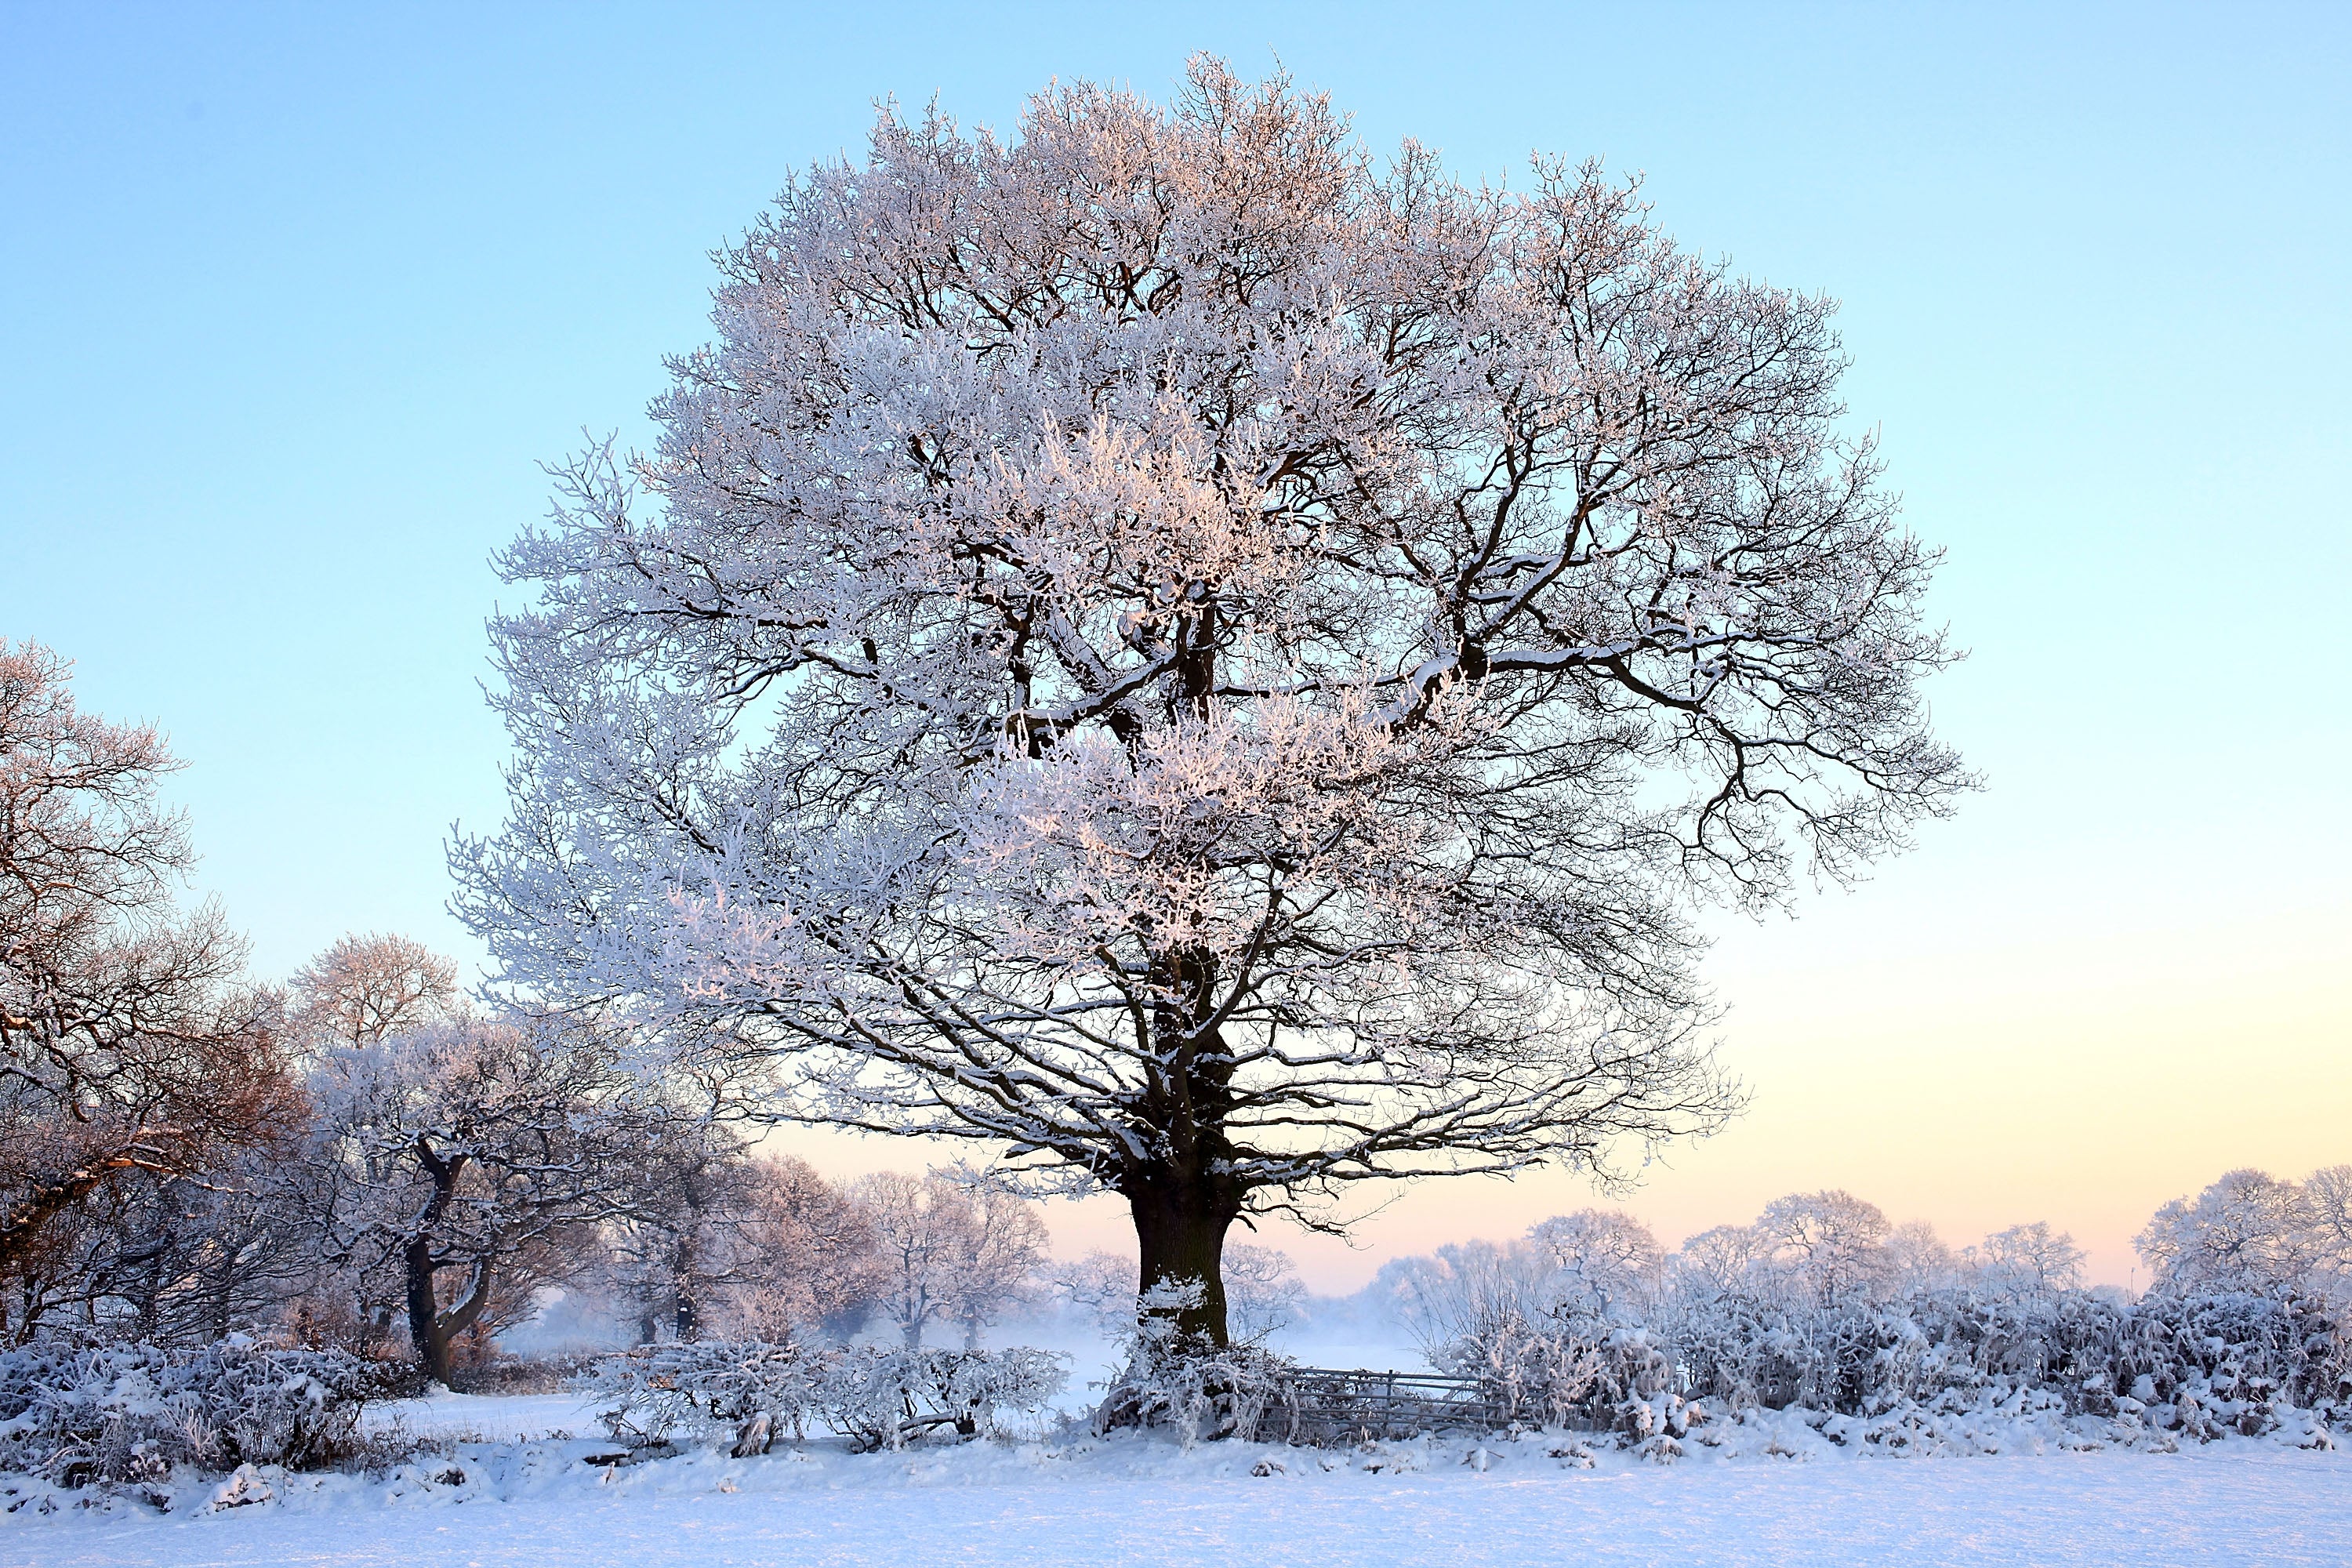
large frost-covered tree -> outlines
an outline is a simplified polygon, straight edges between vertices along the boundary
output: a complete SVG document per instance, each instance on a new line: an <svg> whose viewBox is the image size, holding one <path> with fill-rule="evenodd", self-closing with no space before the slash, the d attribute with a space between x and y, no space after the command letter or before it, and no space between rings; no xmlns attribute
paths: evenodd
<svg viewBox="0 0 2352 1568"><path fill-rule="evenodd" d="M1899 527L1867 441L1842 437L1831 303L1748 281L1675 247L1626 184L1543 160L1524 194L1463 186L1417 145L1375 160L1325 100L1199 60L1172 108L1085 84L1034 98L1012 141L884 111L865 162L812 167L721 259L713 343L673 362L649 455L593 450L562 469L556 514L503 557L532 602L493 623L515 761L506 829L455 847L463 910L521 989L710 1020L775 1069L781 1109L808 1120L993 1144L1034 1189L1111 1188L1132 1205L1145 1279L1202 1282L1187 1329L1223 1336L1219 1249L1236 1218L1282 1208L1328 1222L1334 1189L1357 1180L1601 1162L1612 1145L1712 1128L1737 1102L1704 1049L1690 903L1708 892L1767 905L1805 868L1847 876L1965 782L1928 730L1916 683L1948 656L1918 611L1933 557Z"/></svg>

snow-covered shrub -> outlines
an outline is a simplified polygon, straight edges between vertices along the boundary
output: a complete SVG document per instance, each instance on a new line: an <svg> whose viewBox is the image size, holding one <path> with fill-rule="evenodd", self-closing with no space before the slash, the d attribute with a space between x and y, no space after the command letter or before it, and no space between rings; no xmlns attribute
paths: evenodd
<svg viewBox="0 0 2352 1568"><path fill-rule="evenodd" d="M0 1354L0 1468L38 1474L69 1486L100 1479L148 1479L166 1475L176 1464L225 1471L248 1463L305 1468L335 1459L352 1447L361 1409L387 1388L386 1370L338 1351L270 1349L236 1337L195 1351L129 1344L70 1352L38 1345Z"/></svg>
<svg viewBox="0 0 2352 1568"><path fill-rule="evenodd" d="M1964 1289L1919 1293L1897 1301L1823 1308L1735 1294L1678 1303L1661 1326L1685 1394L1730 1407L1796 1408L1871 1417L1907 1408L1990 1406L2032 1393L2070 1415L2122 1416L2195 1436L2267 1430L2287 1408L2352 1415L2352 1344L2325 1300L2294 1291L2151 1298L2131 1303L2112 1293L2073 1289L2000 1291Z"/></svg>
<svg viewBox="0 0 2352 1568"><path fill-rule="evenodd" d="M1067 1377L1060 1356L1020 1346L993 1352L868 1347L853 1347L830 1358L821 1396L824 1419L833 1429L866 1447L895 1447L924 1433L945 1428L965 1436L995 1433L1000 1411L1038 1412L1061 1390Z"/></svg>
<svg viewBox="0 0 2352 1568"><path fill-rule="evenodd" d="M1617 1431L1634 1443L1683 1436L1685 1404L1718 1413L1790 1409L1863 1420L1864 1441L1956 1443L1954 1420L1984 1416L2108 1420L2156 1440L2264 1433L2307 1417L2324 1426L2352 1422L2352 1337L2326 1296L2295 1289L2152 1295L2143 1300L2046 1283L2071 1276L2079 1258L2064 1237L2004 1233L1996 1263L1951 1264L1951 1284L1885 1297L1864 1288L1851 1249L1829 1269L1779 1268L1760 1250L1713 1243L1654 1298L1598 1311L1590 1295L1548 1292L1517 1268L1517 1248L1454 1247L1420 1264L1405 1304L1438 1371L1475 1381L1496 1419Z"/></svg>
<svg viewBox="0 0 2352 1568"><path fill-rule="evenodd" d="M800 1436L811 1412L818 1406L825 1354L791 1342L725 1341L655 1345L595 1359L577 1380L577 1387L605 1404L598 1413L611 1437L635 1445L664 1444L678 1432L699 1436L723 1427L736 1432L740 1443L765 1433L758 1447L786 1430Z"/></svg>
<svg viewBox="0 0 2352 1568"><path fill-rule="evenodd" d="M1500 1424L1608 1429L1632 1419L1630 1409L1679 1394L1681 1381L1675 1361L1654 1343L1647 1328L1581 1315L1535 1320L1509 1317L1491 1322L1481 1332L1434 1349L1430 1359L1441 1373L1475 1380L1493 1419Z"/></svg>
<svg viewBox="0 0 2352 1568"><path fill-rule="evenodd" d="M1255 1343L1218 1345L1179 1333L1177 1313L1198 1304L1202 1288L1195 1281L1157 1285L1139 1298L1139 1312L1126 1338L1122 1369L1108 1384L1094 1421L1098 1431L1117 1426L1166 1426L1173 1429L1187 1447L1205 1438L1237 1437L1245 1440L1286 1440L1297 1432L1299 1410L1292 1360Z"/></svg>
<svg viewBox="0 0 2352 1568"><path fill-rule="evenodd" d="M1039 1411L1059 1392L1066 1376L1058 1356L1021 1347L993 1352L923 1351L868 1346L840 1348L742 1341L659 1345L603 1357L580 1382L585 1391L612 1402L599 1413L612 1436L638 1446L667 1442L675 1436L729 1436L738 1455L764 1451L778 1436L802 1436L817 1425L868 1447L898 1447L910 1438L944 1427L962 1436L993 1433L1001 1411Z"/></svg>

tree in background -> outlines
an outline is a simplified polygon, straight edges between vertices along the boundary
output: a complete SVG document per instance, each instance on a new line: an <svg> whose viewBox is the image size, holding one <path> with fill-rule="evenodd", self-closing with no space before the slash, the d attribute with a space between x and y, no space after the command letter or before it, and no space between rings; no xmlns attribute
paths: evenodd
<svg viewBox="0 0 2352 1568"><path fill-rule="evenodd" d="M814 166L722 261L715 343L673 362L656 450L625 467L597 450L564 469L556 515L502 558L531 603L492 625L515 756L506 830L453 847L463 912L519 989L711 1022L782 1068L781 1110L810 1121L982 1144L1032 1193L1116 1190L1137 1226L1142 1282L1185 1285L1184 1332L1224 1339L1223 1240L1237 1218L1280 1210L1330 1226L1349 1183L1562 1163L1607 1171L1611 1146L1709 1131L1738 1104L1704 1047L1692 900L1771 906L1802 867L1843 879L1968 782L1928 730L1918 682L1951 657L1919 613L1935 557L1898 527L1869 445L1843 438L1831 303L1743 280L1675 247L1625 184L1543 159L1523 195L1454 184L1414 144L1379 164L1326 101L1199 59L1173 108L1081 83L1033 99L1013 142L884 110L865 163Z"/></svg>
<svg viewBox="0 0 2352 1568"><path fill-rule="evenodd" d="M1754 1227L1765 1243L1765 1258L1821 1305L1832 1305L1867 1297L1888 1283L1893 1271L1885 1244L1893 1229L1882 1209L1844 1191L1836 1189L1786 1195L1769 1204Z"/></svg>
<svg viewBox="0 0 2352 1568"><path fill-rule="evenodd" d="M2044 1292L2081 1289L2087 1255L2066 1233L2055 1231L2047 1222L2037 1221L1989 1234L1978 1247L1969 1249L1963 1259L1987 1279L2016 1289Z"/></svg>
<svg viewBox="0 0 2352 1568"><path fill-rule="evenodd" d="M724 1121L671 1104L655 1125L635 1192L608 1228L612 1282L619 1300L635 1309L642 1342L664 1337L689 1342L709 1332L783 1341L815 1332L853 1333L874 1300L883 1265L873 1218L852 1196L826 1183L802 1159L754 1156L750 1144Z"/></svg>
<svg viewBox="0 0 2352 1568"><path fill-rule="evenodd" d="M1229 1242L1223 1251L1223 1265L1227 1294L1230 1335L1238 1342L1255 1343L1295 1323L1307 1291L1291 1258L1280 1249L1255 1244ZM1131 1310L1129 1314L1131 1322L1136 1315Z"/></svg>
<svg viewBox="0 0 2352 1568"><path fill-rule="evenodd" d="M635 1191L610 1226L614 1279L619 1297L636 1310L641 1342L656 1342L666 1318L671 1337L681 1342L698 1340L723 1291L740 1279L746 1259L741 1233L759 1207L758 1182L740 1142L728 1128L706 1120L680 1117L651 1142L643 1166L635 1173Z"/></svg>
<svg viewBox="0 0 2352 1568"><path fill-rule="evenodd" d="M2352 1192L2352 1166L2324 1167L2302 1184L2249 1168L2229 1172L2194 1198L2177 1199L2159 1209L2137 1238L2137 1249L2154 1275L2151 1289L2174 1295L2228 1290L2265 1290L2352 1278L2352 1226L2347 1223L2347 1192Z"/></svg>
<svg viewBox="0 0 2352 1568"><path fill-rule="evenodd" d="M300 1099L282 1060L277 997L242 981L244 949L213 905L182 912L173 899L193 859L183 818L158 806L158 783L177 766L153 726L110 724L77 710L64 661L35 643L0 644L0 1271L17 1286L12 1333L31 1332L46 1308L37 1279L71 1258L69 1295L92 1310L145 1261L106 1250L127 1235L89 1205L170 1210L218 1163L286 1138L301 1116ZM55 1233L66 1222L79 1234L70 1240Z"/></svg>
<svg viewBox="0 0 2352 1568"><path fill-rule="evenodd" d="M419 1370L446 1384L462 1334L484 1342L498 1328L529 1316L536 1289L578 1274L592 1255L599 1227L625 1209L635 1192L659 1123L637 1104L612 1038L579 1018L455 1018L331 1051L313 1077L321 1116L322 1213L335 1256L352 1263L379 1299L397 1290Z"/></svg>
<svg viewBox="0 0 2352 1568"><path fill-rule="evenodd" d="M409 938L380 934L347 935L296 972L289 984L289 1029L314 1054L341 1046L359 1047L381 1042L394 1033L446 1018L462 1010L455 963Z"/></svg>
<svg viewBox="0 0 2352 1568"><path fill-rule="evenodd" d="M971 1216L968 1244L955 1261L955 1275L948 1317L961 1327L965 1350L979 1350L983 1331L1012 1309L1029 1300L1034 1278L1045 1261L1048 1235L1033 1205L1017 1194L985 1183L965 1188Z"/></svg>
<svg viewBox="0 0 2352 1568"><path fill-rule="evenodd" d="M1961 1260L1927 1221L1915 1220L1891 1226L1880 1246L1884 1259L1884 1272L1889 1288L1897 1295L1947 1288L1961 1277Z"/></svg>
<svg viewBox="0 0 2352 1568"><path fill-rule="evenodd" d="M1642 1300L1655 1288L1664 1256L1649 1226L1623 1211L1588 1208L1543 1220L1529 1229L1528 1237L1549 1259L1557 1273L1556 1293L1602 1320L1624 1304Z"/></svg>
<svg viewBox="0 0 2352 1568"><path fill-rule="evenodd" d="M807 1162L788 1156L753 1159L752 1206L738 1235L746 1250L746 1263L725 1293L730 1332L776 1342L814 1331L845 1339L856 1331L876 1303L883 1274L883 1260L871 1215L842 1189L824 1181Z"/></svg>
<svg viewBox="0 0 2352 1568"><path fill-rule="evenodd" d="M917 1177L896 1173L877 1173L853 1183L849 1194L868 1220L879 1261L877 1306L899 1330L908 1348L919 1347L926 1326L934 1321L961 1324L967 1348L976 1348L982 1331L1024 1294L1029 1279L1044 1261L1045 1229L1030 1205L1019 1196L939 1172Z"/></svg>

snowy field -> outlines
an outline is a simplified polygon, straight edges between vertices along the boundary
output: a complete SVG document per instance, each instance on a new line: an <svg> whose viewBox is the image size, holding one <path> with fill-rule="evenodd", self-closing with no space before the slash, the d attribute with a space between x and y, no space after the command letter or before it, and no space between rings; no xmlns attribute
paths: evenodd
<svg viewBox="0 0 2352 1568"><path fill-rule="evenodd" d="M1591 1469L1556 1436L1481 1446L1459 1439L1387 1444L1349 1453L1213 1443L1188 1452L1158 1436L973 1445L856 1457L829 1443L740 1461L709 1450L618 1467L582 1406L560 1397L445 1400L393 1410L413 1432L448 1434L446 1450L382 1477L257 1475L243 1483L249 1505L212 1510L202 1493L175 1497L169 1515L123 1498L100 1510L76 1506L87 1495L28 1490L0 1523L0 1561L16 1568L663 1568L904 1563L1107 1568L1118 1564L1545 1564L1591 1562L2012 1563L2352 1563L2352 1456L2236 1439L2175 1454L2042 1451L1974 1458L1856 1458L1792 1420L1667 1467L1602 1450Z"/></svg>

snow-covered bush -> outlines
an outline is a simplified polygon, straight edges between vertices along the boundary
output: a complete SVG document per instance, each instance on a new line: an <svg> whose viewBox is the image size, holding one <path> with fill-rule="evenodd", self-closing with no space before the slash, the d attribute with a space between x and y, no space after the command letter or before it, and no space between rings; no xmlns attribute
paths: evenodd
<svg viewBox="0 0 2352 1568"><path fill-rule="evenodd" d="M2014 1407L2021 1399L2060 1415L2126 1418L2135 1426L2202 1439L2234 1430L2251 1435L2273 1430L2293 1411L2311 1412L2328 1425L2352 1419L2352 1337L2323 1298L2290 1291L2124 1300L2113 1293L2066 1289L2012 1293L1959 1288L1918 1293L1895 1301L1830 1305L1735 1292L1667 1300L1648 1325L1610 1324L1570 1317L1502 1319L1432 1351L1441 1371L1479 1380L1492 1407L1526 1421L1616 1429L1636 1439L1670 1427L1685 1401L1726 1410L1793 1408L1857 1417Z"/></svg>
<svg viewBox="0 0 2352 1568"><path fill-rule="evenodd" d="M1094 1419L1097 1431L1118 1426L1164 1426L1172 1428L1187 1447L1204 1438L1237 1437L1245 1440L1286 1440L1297 1433L1299 1413L1294 1360L1254 1343L1216 1344L1180 1331L1180 1314L1198 1302L1199 1282L1157 1285L1138 1299L1139 1312L1126 1336L1122 1369L1108 1383Z"/></svg>
<svg viewBox="0 0 2352 1568"><path fill-rule="evenodd" d="M1792 1410L1883 1424L1893 1443L1986 1414L2116 1421L2158 1441L2273 1430L2287 1421L2352 1422L2352 1343L2332 1264L2334 1171L2298 1185L2242 1171L2158 1215L2141 1244L2158 1268L2158 1289L2143 1300L2080 1288L2083 1251L2046 1225L2015 1226L1956 1257L1925 1225L1891 1226L1879 1209L1842 1191L1793 1194L1769 1205L1755 1225L1705 1231L1663 1259L1636 1223L1596 1210L1544 1221L1517 1243L1465 1243L1386 1267L1381 1280L1391 1301L1440 1373L1474 1380L1496 1418L1617 1431L1638 1442L1680 1436L1699 1411Z"/></svg>
<svg viewBox="0 0 2352 1568"><path fill-rule="evenodd" d="M302 1468L331 1461L352 1448L361 1408L388 1388L386 1370L337 1351L268 1349L236 1337L194 1351L132 1344L75 1351L39 1345L0 1354L0 1468L42 1475L61 1484L158 1479L182 1464L215 1471L255 1463Z"/></svg>
<svg viewBox="0 0 2352 1568"><path fill-rule="evenodd" d="M601 1402L600 1417L614 1439L641 1446L666 1442L679 1431L698 1435L724 1428L735 1431L739 1443L761 1446L785 1431L800 1436L817 1404L824 1354L789 1342L729 1341L662 1344L598 1358L580 1375L576 1385Z"/></svg>
<svg viewBox="0 0 2352 1568"><path fill-rule="evenodd" d="M822 1392L824 1419L833 1429L867 1447L895 1447L926 1432L945 1428L965 1436L995 1433L1001 1411L1039 1412L1061 1390L1067 1377L1060 1356L1021 1346L993 1352L928 1350L856 1346L831 1357Z"/></svg>
<svg viewBox="0 0 2352 1568"><path fill-rule="evenodd" d="M675 1436L729 1436L738 1455L763 1452L779 1436L803 1436L818 1425L868 1447L898 1447L913 1437L944 1428L964 1436L994 1433L1002 1411L1040 1411L1060 1390L1066 1377L1059 1357L1029 1348L961 1352L861 1346L844 1348L742 1341L664 1344L601 1358L580 1381L585 1391L611 1402L599 1413L612 1437L636 1445L666 1443Z"/></svg>

